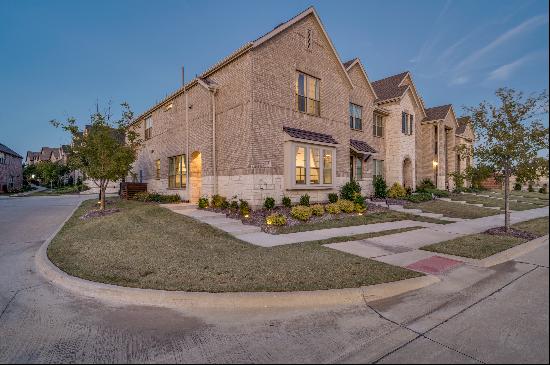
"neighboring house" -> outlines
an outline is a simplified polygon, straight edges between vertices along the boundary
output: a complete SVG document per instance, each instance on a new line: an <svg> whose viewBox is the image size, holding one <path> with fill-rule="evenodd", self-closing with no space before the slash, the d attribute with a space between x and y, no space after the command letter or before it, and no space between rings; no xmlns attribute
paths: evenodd
<svg viewBox="0 0 550 365"><path fill-rule="evenodd" d="M308 9L257 39L248 43L136 118L132 125L145 141L134 166L135 181L146 182L151 191L178 193L183 199L196 202L200 196L220 194L230 198L235 195L258 207L268 195L280 201L282 196L289 196L296 202L302 194L308 193L313 201L325 201L329 193L338 191L341 186L351 179L358 180L366 194L373 193L372 180L375 175L382 175L390 186L395 182L413 188L421 178L431 178L442 188L451 187L448 176L456 167L454 146L466 140L455 134L460 126L450 105L427 109L414 84L410 72L405 72L371 83L359 58L342 63L314 8Z"/></svg>
<svg viewBox="0 0 550 365"><path fill-rule="evenodd" d="M5 193L21 189L23 184L22 161L22 157L14 151L9 148L0 142L0 193Z"/></svg>

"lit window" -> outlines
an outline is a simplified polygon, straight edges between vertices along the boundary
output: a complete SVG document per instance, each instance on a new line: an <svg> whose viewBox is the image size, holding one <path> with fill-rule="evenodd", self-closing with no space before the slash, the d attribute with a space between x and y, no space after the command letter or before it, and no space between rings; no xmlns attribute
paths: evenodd
<svg viewBox="0 0 550 365"><path fill-rule="evenodd" d="M309 164L310 168L310 184L320 184L320 149L318 148L311 147L309 148L310 156L310 160Z"/></svg>
<svg viewBox="0 0 550 365"><path fill-rule="evenodd" d="M160 166L161 164L160 159L157 159L155 162L155 173L156 179L160 179L160 171L161 167Z"/></svg>
<svg viewBox="0 0 550 365"><path fill-rule="evenodd" d="M293 150L295 163L294 168L294 181L296 185L330 185L333 183L334 161L334 153L333 149L324 148L307 145L295 145Z"/></svg>
<svg viewBox="0 0 550 365"><path fill-rule="evenodd" d="M332 184L333 162L333 155L331 150L328 150L324 149L323 152L323 184Z"/></svg>
<svg viewBox="0 0 550 365"><path fill-rule="evenodd" d="M350 104L350 116L349 114L350 122L350 127L351 129L362 130L362 107L358 105L351 103Z"/></svg>
<svg viewBox="0 0 550 365"><path fill-rule="evenodd" d="M145 138L146 140L151 138L152 134L152 132L153 122L152 117L147 117L145 120Z"/></svg>
<svg viewBox="0 0 550 365"><path fill-rule="evenodd" d="M186 168L185 155L178 155L180 156L169 157L169 188L186 188Z"/></svg>
<svg viewBox="0 0 550 365"><path fill-rule="evenodd" d="M383 137L384 133L383 126L383 117L380 115L375 113L373 117L373 135L376 137Z"/></svg>
<svg viewBox="0 0 550 365"><path fill-rule="evenodd" d="M313 115L319 116L320 114L319 82L319 80L311 76L302 73L298 73L297 77L296 86L297 108L298 111Z"/></svg>
<svg viewBox="0 0 550 365"><path fill-rule="evenodd" d="M306 182L306 169L305 152L305 148L303 147L296 147L295 157L296 161L296 169L295 173L296 177L296 184L305 184Z"/></svg>

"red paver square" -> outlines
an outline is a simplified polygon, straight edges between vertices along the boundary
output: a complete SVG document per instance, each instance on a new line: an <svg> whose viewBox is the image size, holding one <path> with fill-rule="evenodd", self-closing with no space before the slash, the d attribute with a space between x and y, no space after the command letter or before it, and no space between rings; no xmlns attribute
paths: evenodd
<svg viewBox="0 0 550 365"><path fill-rule="evenodd" d="M442 257L438 256L433 256L428 258L420 260L411 264L406 267L408 268L417 271L423 272L429 274L440 274L462 264L463 262Z"/></svg>

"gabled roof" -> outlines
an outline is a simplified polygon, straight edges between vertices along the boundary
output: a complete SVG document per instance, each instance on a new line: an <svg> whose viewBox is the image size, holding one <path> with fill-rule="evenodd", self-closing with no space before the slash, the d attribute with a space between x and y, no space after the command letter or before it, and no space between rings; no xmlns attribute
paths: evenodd
<svg viewBox="0 0 550 365"><path fill-rule="evenodd" d="M52 152L56 149L54 148L46 147L42 147L40 152L40 156L39 160L42 161L50 160Z"/></svg>
<svg viewBox="0 0 550 365"><path fill-rule="evenodd" d="M350 139L350 146L355 150L362 153L377 153L377 150L372 147L367 143L363 141L356 140Z"/></svg>
<svg viewBox="0 0 550 365"><path fill-rule="evenodd" d="M463 135L466 130L467 127L470 122L470 121L469 117L465 116L464 116L457 119L458 125L458 127L456 131L456 134Z"/></svg>
<svg viewBox="0 0 550 365"><path fill-rule="evenodd" d="M30 158L31 160L38 159L40 155L40 152L27 151L26 158Z"/></svg>
<svg viewBox="0 0 550 365"><path fill-rule="evenodd" d="M372 85L378 98L376 101L380 102L393 99L402 97L408 88L408 85L401 85L408 73L410 72L406 71L399 74L387 77L383 79L379 80L373 82Z"/></svg>
<svg viewBox="0 0 550 365"><path fill-rule="evenodd" d="M4 153L5 154L10 155L17 158L21 158L22 160L22 156L21 156L17 153L5 145L1 143L0 144L0 152Z"/></svg>
<svg viewBox="0 0 550 365"><path fill-rule="evenodd" d="M367 75L366 71L359 58L354 58L354 59L344 62L343 64L347 72L349 72L355 65L359 66L362 72L362 73L366 80L369 87L373 93L376 101L378 97L375 90L372 85Z"/></svg>
<svg viewBox="0 0 550 365"><path fill-rule="evenodd" d="M166 103L181 95L185 91L196 85L200 79L205 80L216 71L232 62L248 52L249 50L259 46L296 23L308 16L313 15L317 21L335 56L342 70L344 76L353 88L353 84L349 76L343 65L339 56L321 21L314 8L311 6L304 11L298 14L289 20L280 24L267 33L250 42L246 43L234 52L221 60L192 80L135 118L131 124L134 124Z"/></svg>
<svg viewBox="0 0 550 365"><path fill-rule="evenodd" d="M283 127L283 131L290 136L294 138L312 141L325 143L332 144L339 144L331 135L314 132L295 128L287 127Z"/></svg>
<svg viewBox="0 0 550 365"><path fill-rule="evenodd" d="M426 119L425 117L424 121L429 121L440 120L445 119L450 110L451 110L452 106L451 104L447 104L447 105L438 106L430 108L425 109L426 115Z"/></svg>

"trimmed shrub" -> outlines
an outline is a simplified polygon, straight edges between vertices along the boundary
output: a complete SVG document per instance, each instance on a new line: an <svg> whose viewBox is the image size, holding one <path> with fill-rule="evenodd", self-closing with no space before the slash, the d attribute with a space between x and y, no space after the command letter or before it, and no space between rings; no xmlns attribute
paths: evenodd
<svg viewBox="0 0 550 365"><path fill-rule="evenodd" d="M223 200L221 206L222 209L229 209L230 207L230 202L226 200Z"/></svg>
<svg viewBox="0 0 550 365"><path fill-rule="evenodd" d="M325 206L325 210L330 214L339 214L341 211L340 206L337 204L339 203L330 203Z"/></svg>
<svg viewBox="0 0 550 365"><path fill-rule="evenodd" d="M264 203L264 208L268 209L269 210L273 209L275 206L275 199L271 197L266 197Z"/></svg>
<svg viewBox="0 0 550 365"><path fill-rule="evenodd" d="M522 187L523 186L519 183L515 183L514 186L513 190L514 189L516 191L521 191Z"/></svg>
<svg viewBox="0 0 550 365"><path fill-rule="evenodd" d="M325 209L323 205L319 204L314 204L316 205L311 206L312 212L313 215L317 216L321 216L325 213Z"/></svg>
<svg viewBox="0 0 550 365"><path fill-rule="evenodd" d="M309 207L310 203L310 198L308 194L305 194L300 197L300 205Z"/></svg>
<svg viewBox="0 0 550 365"><path fill-rule="evenodd" d="M282 201L282 205L288 208L290 208L292 206L292 202L290 198L291 197L283 196Z"/></svg>
<svg viewBox="0 0 550 365"><path fill-rule="evenodd" d="M352 180L343 185L340 190L340 195L341 199L353 201L356 196L356 195L360 195L361 191L361 187L357 181L353 180Z"/></svg>
<svg viewBox="0 0 550 365"><path fill-rule="evenodd" d="M232 200L230 204L230 207L229 208L233 211L238 211L239 209L239 204L237 200Z"/></svg>
<svg viewBox="0 0 550 365"><path fill-rule="evenodd" d="M361 206L366 207L366 201L365 197L361 195L357 195L354 200L354 203Z"/></svg>
<svg viewBox="0 0 550 365"><path fill-rule="evenodd" d="M166 195L154 192L138 192L133 196L133 200L145 202L168 203L176 203L181 201L180 195L174 194L170 195Z"/></svg>
<svg viewBox="0 0 550 365"><path fill-rule="evenodd" d="M546 194L547 192L546 186L542 186L544 187L540 187L538 191L539 193Z"/></svg>
<svg viewBox="0 0 550 365"><path fill-rule="evenodd" d="M357 203L355 203L355 212L360 213L362 213L366 211L367 209L366 205L362 205Z"/></svg>
<svg viewBox="0 0 550 365"><path fill-rule="evenodd" d="M312 214L312 210L309 206L299 205L297 206L292 207L291 212L291 216L296 219L303 221L308 221Z"/></svg>
<svg viewBox="0 0 550 365"><path fill-rule="evenodd" d="M404 187L400 184L396 182L392 186L388 191L387 194L388 197L393 199L397 199L404 198L406 195L406 191Z"/></svg>
<svg viewBox="0 0 550 365"><path fill-rule="evenodd" d="M528 187L528 192L534 192L534 188L532 184L529 184Z"/></svg>
<svg viewBox="0 0 550 365"><path fill-rule="evenodd" d="M286 225L287 221L286 217L283 215L279 213L274 213L276 214L272 214L266 217L266 224L271 225L278 226L282 226Z"/></svg>
<svg viewBox="0 0 550 365"><path fill-rule="evenodd" d="M239 210L241 215L244 216L248 215L250 212L250 208L248 203L246 200L240 199L239 202Z"/></svg>
<svg viewBox="0 0 550 365"><path fill-rule="evenodd" d="M407 200L414 203L418 203L432 200L433 198L431 193L425 192L417 192L406 197L406 201Z"/></svg>
<svg viewBox="0 0 550 365"><path fill-rule="evenodd" d="M428 178L424 178L417 186L417 191L424 191L436 189L436 187L432 180Z"/></svg>
<svg viewBox="0 0 550 365"><path fill-rule="evenodd" d="M334 193L329 193L328 195L328 199L330 203L336 203L338 200L338 194Z"/></svg>
<svg viewBox="0 0 550 365"><path fill-rule="evenodd" d="M222 207L227 200L225 197L224 197L220 195L216 194L212 196L212 199L211 204L213 208L222 208Z"/></svg>
<svg viewBox="0 0 550 365"><path fill-rule="evenodd" d="M377 175L379 176L375 176L373 183L374 191L374 196L377 198L386 198L387 186L385 179L381 176Z"/></svg>
<svg viewBox="0 0 550 365"><path fill-rule="evenodd" d="M436 189L432 189L428 191L430 193L437 197L441 198L444 197L448 197L450 196L449 192L445 190Z"/></svg>
<svg viewBox="0 0 550 365"><path fill-rule="evenodd" d="M349 200L342 199L337 202L337 203L341 211L342 211L346 213L353 213L355 210L355 206L354 202Z"/></svg>
<svg viewBox="0 0 550 365"><path fill-rule="evenodd" d="M200 197L198 201L198 208L200 209L204 209L208 207L209 205L209 201L207 197Z"/></svg>

